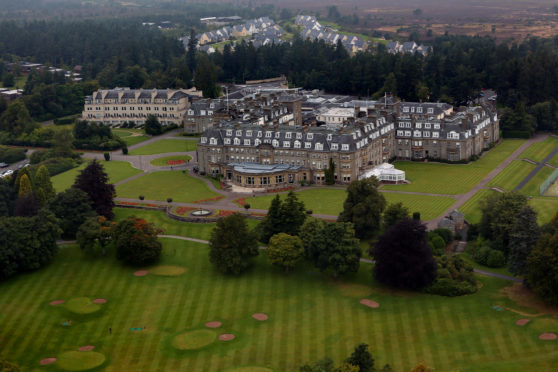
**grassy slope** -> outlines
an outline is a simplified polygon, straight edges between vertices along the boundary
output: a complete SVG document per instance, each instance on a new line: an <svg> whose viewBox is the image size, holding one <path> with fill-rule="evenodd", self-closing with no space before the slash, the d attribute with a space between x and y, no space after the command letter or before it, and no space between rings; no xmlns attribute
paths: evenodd
<svg viewBox="0 0 558 372"><path fill-rule="evenodd" d="M118 186L116 189L118 197L129 198L137 198L140 194L145 196L145 199L150 200L165 201L170 197L176 202L192 202L217 197L220 195L210 190L204 182L200 180L182 173L182 171L162 171L147 174Z"/></svg>
<svg viewBox="0 0 558 372"><path fill-rule="evenodd" d="M466 165L454 164L425 163L411 162L396 162L396 168L406 171L406 177L413 183L406 185L385 185L383 189L406 191L447 194L456 194L465 193L484 178L491 171L503 161L521 145L526 141L522 140L505 140L487 153L479 160Z"/></svg>
<svg viewBox="0 0 558 372"><path fill-rule="evenodd" d="M138 148L134 150L130 151L130 155L149 155L165 153L174 152L183 152L192 151L196 150L197 146L197 141L184 140L176 139L163 139Z"/></svg>
<svg viewBox="0 0 558 372"><path fill-rule="evenodd" d="M109 182L114 183L118 182L139 173L143 172L131 166L130 163L122 161L100 161L109 177ZM78 167L62 173L51 178L54 187L57 192L63 191L72 186L76 177L86 166L88 162L85 162Z"/></svg>
<svg viewBox="0 0 558 372"><path fill-rule="evenodd" d="M16 362L25 370L37 369L42 358L56 356L84 345L94 345L96 351L107 355L106 370L162 371L193 370L219 371L242 365L267 366L277 372L295 370L302 364L328 355L338 363L348 355L356 344L364 342L370 345L378 366L389 362L396 371L409 370L421 360L437 371L500 371L551 370L558 361L556 342L539 341L538 334L558 329L558 320L547 316L537 317L526 327L518 327L513 323L522 316L507 310L500 312L491 309L495 305L531 312L535 311L518 307L498 293L507 283L498 279L480 277L483 286L477 294L451 299L429 295L394 293L380 287L371 280L370 266L364 264L359 274L341 281L327 279L305 265L288 276L268 265L262 253L252 270L239 277L229 277L216 273L208 261L207 246L191 243L161 239L165 245L161 263L188 267L182 277L132 276L134 268L122 266L111 257L93 259L84 257L77 247L64 247L52 264L42 270L0 283L0 358ZM172 337L185 331L203 327L204 323L213 320L223 321L223 326L218 332L237 334L237 339L229 343L216 342L204 350L179 353L171 348ZM69 299L81 296L100 297L109 300L96 315L77 317L47 304L54 299ZM357 302L365 296L381 303L380 309L368 309ZM266 312L270 320L260 323L250 318L253 312ZM60 326L66 320L73 320L72 327ZM130 327L142 327L143 331L130 332Z"/></svg>
<svg viewBox="0 0 558 372"><path fill-rule="evenodd" d="M471 223L476 223L480 222L481 218L481 212L479 207L479 203L488 196L497 192L492 190L481 189L459 209L466 216L466 220Z"/></svg>
<svg viewBox="0 0 558 372"><path fill-rule="evenodd" d="M438 216L455 202L454 198L390 193L382 193L388 203L394 203L401 202L413 212L417 211L421 212L421 217L425 220L435 219ZM304 190L296 193L304 203L307 209L312 209L313 212L317 214L337 215L343 210L343 203L346 197L346 191L343 189L314 189L310 190ZM275 195L268 195L253 198L249 197L245 200L255 209L267 209Z"/></svg>
<svg viewBox="0 0 558 372"><path fill-rule="evenodd" d="M558 212L558 198L554 197L537 197L531 199L528 203L538 212L538 220L539 224L543 224L548 223L553 216Z"/></svg>
<svg viewBox="0 0 558 372"><path fill-rule="evenodd" d="M558 146L558 138L554 137L549 137L542 142L535 143L530 146L522 153L520 157L529 159L537 162L541 162L547 156Z"/></svg>
<svg viewBox="0 0 558 372"><path fill-rule="evenodd" d="M144 141L150 138L150 137L143 134L143 130L122 128L123 129L112 129L112 133L118 136L123 140L124 140L128 147ZM142 135L136 135L140 133ZM132 134L137 134L133 136Z"/></svg>
<svg viewBox="0 0 558 372"><path fill-rule="evenodd" d="M525 195L532 196L540 196L540 187L543 182L550 176L553 171L553 169L549 167L545 166L519 191Z"/></svg>
<svg viewBox="0 0 558 372"><path fill-rule="evenodd" d="M487 186L492 187L497 187L505 191L512 191L536 166L527 162L519 160L516 160L511 163L505 168L495 177L489 182Z"/></svg>

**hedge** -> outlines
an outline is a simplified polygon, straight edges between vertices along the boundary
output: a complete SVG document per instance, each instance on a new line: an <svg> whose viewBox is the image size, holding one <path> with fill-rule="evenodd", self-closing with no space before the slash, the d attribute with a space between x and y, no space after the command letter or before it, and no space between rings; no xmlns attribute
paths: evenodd
<svg viewBox="0 0 558 372"><path fill-rule="evenodd" d="M12 148L4 146L0 146L0 162L2 162L10 164L23 160L26 158L25 151L24 149L20 149Z"/></svg>

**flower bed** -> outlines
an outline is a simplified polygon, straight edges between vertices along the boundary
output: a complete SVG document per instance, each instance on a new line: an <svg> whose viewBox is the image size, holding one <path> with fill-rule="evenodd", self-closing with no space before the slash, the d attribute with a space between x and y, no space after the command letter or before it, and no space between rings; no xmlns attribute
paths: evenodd
<svg viewBox="0 0 558 372"><path fill-rule="evenodd" d="M199 203L215 201L225 198L222 195L214 198L212 198L206 199L194 201L193 203Z"/></svg>
<svg viewBox="0 0 558 372"><path fill-rule="evenodd" d="M217 212L216 217L227 217L237 212L229 210L218 210L218 214Z"/></svg>
<svg viewBox="0 0 558 372"><path fill-rule="evenodd" d="M273 193L284 192L294 190L294 187L284 187L286 188L270 189L266 190L267 193Z"/></svg>
<svg viewBox="0 0 558 372"><path fill-rule="evenodd" d="M176 207L173 212L175 214L180 216L184 216L188 214L193 210L197 209L195 208L190 207L186 207L180 206L182 207Z"/></svg>
<svg viewBox="0 0 558 372"><path fill-rule="evenodd" d="M239 199L235 199L233 202L238 205L242 207L246 204L246 198L237 198Z"/></svg>
<svg viewBox="0 0 558 372"><path fill-rule="evenodd" d="M167 161L167 164L170 165L178 165L183 164L186 162L183 160L171 160Z"/></svg>

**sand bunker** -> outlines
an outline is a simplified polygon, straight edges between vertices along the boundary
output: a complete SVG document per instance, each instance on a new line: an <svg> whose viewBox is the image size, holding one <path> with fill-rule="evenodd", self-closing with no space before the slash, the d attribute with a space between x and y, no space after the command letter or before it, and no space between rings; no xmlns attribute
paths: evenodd
<svg viewBox="0 0 558 372"><path fill-rule="evenodd" d="M51 301L50 304L51 306L55 306L60 305L65 303L65 300L53 300L55 301Z"/></svg>
<svg viewBox="0 0 558 372"><path fill-rule="evenodd" d="M230 341L235 339L235 335L233 334L222 334L217 338L222 341Z"/></svg>
<svg viewBox="0 0 558 372"><path fill-rule="evenodd" d="M148 272L147 270L139 270L134 272L134 276L141 277L145 276L149 273Z"/></svg>
<svg viewBox="0 0 558 372"><path fill-rule="evenodd" d="M218 321L210 321L205 324L206 327L211 328L218 328L222 326L222 323Z"/></svg>
<svg viewBox="0 0 558 372"><path fill-rule="evenodd" d="M542 333L539 337L540 340L554 340L558 338L558 337L555 333L547 332L546 333Z"/></svg>
<svg viewBox="0 0 558 372"><path fill-rule="evenodd" d="M520 319L516 321L516 325L523 326L529 323L530 321L530 319Z"/></svg>
<svg viewBox="0 0 558 372"><path fill-rule="evenodd" d="M362 299L361 301L360 299L360 304L364 305L371 308L379 308L380 304L376 302L368 299Z"/></svg>
<svg viewBox="0 0 558 372"><path fill-rule="evenodd" d="M268 315L264 313L255 313L251 316L256 320L260 321L264 321L268 319Z"/></svg>
<svg viewBox="0 0 558 372"><path fill-rule="evenodd" d="M53 358L46 358L41 360L40 363L42 365L48 365L53 363L57 361L57 358L51 357Z"/></svg>
<svg viewBox="0 0 558 372"><path fill-rule="evenodd" d="M93 301L86 297L80 297L76 298L72 298L63 306L68 310L74 313L79 314L88 314L93 313L100 310L101 306L97 303L93 303Z"/></svg>

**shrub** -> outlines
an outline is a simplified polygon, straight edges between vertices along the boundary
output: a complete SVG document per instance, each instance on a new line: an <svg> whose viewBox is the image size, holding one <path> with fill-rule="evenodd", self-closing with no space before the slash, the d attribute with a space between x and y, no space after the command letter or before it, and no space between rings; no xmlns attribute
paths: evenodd
<svg viewBox="0 0 558 372"><path fill-rule="evenodd" d="M170 203L174 200L171 198L167 198L167 202Z"/></svg>
<svg viewBox="0 0 558 372"><path fill-rule="evenodd" d="M462 240L462 236L461 233L457 232L456 233L454 237L455 240L460 241Z"/></svg>
<svg viewBox="0 0 558 372"><path fill-rule="evenodd" d="M250 207L250 204L246 203L245 202L244 207L246 210L250 209L251 205Z"/></svg>
<svg viewBox="0 0 558 372"><path fill-rule="evenodd" d="M142 195L140 195L139 198L140 200L144 200L144 196Z"/></svg>
<svg viewBox="0 0 558 372"><path fill-rule="evenodd" d="M444 240L446 244L449 244L453 239L453 235L451 231L451 230L444 228L438 228L432 231L438 235Z"/></svg>
<svg viewBox="0 0 558 372"><path fill-rule="evenodd" d="M493 268L497 268L505 266L506 262L506 259L502 251L491 249L488 254L486 264L486 266Z"/></svg>
<svg viewBox="0 0 558 372"><path fill-rule="evenodd" d="M424 291L427 293L450 297L454 297L469 294L475 293L477 289L476 287L466 282L460 282L447 278L437 278L433 284L425 288Z"/></svg>
<svg viewBox="0 0 558 372"><path fill-rule="evenodd" d="M122 153L123 155L127 155L128 153L128 148L126 147L122 147Z"/></svg>
<svg viewBox="0 0 558 372"><path fill-rule="evenodd" d="M26 157L25 152L23 149L19 149L2 146L0 146L0 162L8 163L9 164L17 162L25 159Z"/></svg>
<svg viewBox="0 0 558 372"><path fill-rule="evenodd" d="M421 217L420 212L413 212L412 219L418 221L420 221Z"/></svg>
<svg viewBox="0 0 558 372"><path fill-rule="evenodd" d="M41 165L45 165L48 170L51 177L76 167L81 163L81 160L77 161L71 158L50 158L37 164L32 165L30 168L31 173L34 173Z"/></svg>
<svg viewBox="0 0 558 372"><path fill-rule="evenodd" d="M442 237L441 237L437 234L430 232L428 235L429 242L432 248L433 254L438 256L443 254L446 246L446 243Z"/></svg>
<svg viewBox="0 0 558 372"><path fill-rule="evenodd" d="M104 156L105 161L109 161L110 159L110 153L106 152L103 154Z"/></svg>
<svg viewBox="0 0 558 372"><path fill-rule="evenodd" d="M307 211L306 209L306 213L309 215L312 215L313 214L313 210L312 209L308 209Z"/></svg>

